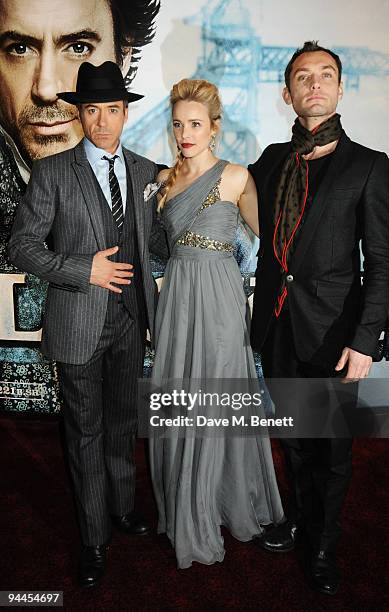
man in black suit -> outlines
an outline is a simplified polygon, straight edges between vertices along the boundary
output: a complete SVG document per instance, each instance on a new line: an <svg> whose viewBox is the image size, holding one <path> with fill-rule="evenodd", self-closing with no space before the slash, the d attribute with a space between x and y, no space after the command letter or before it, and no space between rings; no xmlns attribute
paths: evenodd
<svg viewBox="0 0 389 612"><path fill-rule="evenodd" d="M135 479L135 440L137 425L137 379L141 377L147 328L152 332L157 293L149 262L149 241L156 204L155 197L145 198L145 186L152 182L158 171L154 163L122 147L119 140L128 114L128 103L143 97L127 91L119 67L110 61L96 67L87 61L79 69L76 92L60 92L57 97L77 106L85 138L72 149L38 160L34 163L30 182L17 214L9 244L9 258L18 267L34 274L49 283L43 325L42 350L47 357L57 361L64 406L63 411L80 528L83 544L80 567L80 583L84 588L98 585L105 571L106 545L110 538L112 524L125 534L146 534L150 528L134 511Z"/></svg>
<svg viewBox="0 0 389 612"><path fill-rule="evenodd" d="M250 168L258 189L261 240L256 278L251 336L253 347L260 351L265 378L274 378L314 378L323 380L323 391L331 377L343 376L356 401L357 381L368 375L381 331L384 327L389 301L389 161L386 154L371 150L351 141L342 128L336 108L342 95L341 62L337 55L313 42L308 42L292 56L285 72L284 102L293 107L297 115L291 142L270 145ZM338 590L339 576L335 554L340 531L339 518L351 476L352 439L282 439L293 492L288 521L256 541L265 550L284 552L293 548L296 535L305 533L312 552L311 576L316 589L332 595ZM360 240L364 255L364 284L360 282ZM274 384L275 403L277 407L277 388Z"/></svg>

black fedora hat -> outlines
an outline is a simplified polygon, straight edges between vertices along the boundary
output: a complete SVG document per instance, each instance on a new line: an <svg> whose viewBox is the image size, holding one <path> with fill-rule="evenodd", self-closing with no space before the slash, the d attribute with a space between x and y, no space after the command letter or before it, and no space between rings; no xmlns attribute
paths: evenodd
<svg viewBox="0 0 389 612"><path fill-rule="evenodd" d="M124 79L118 65L111 61L107 61L99 66L95 66L88 62L84 62L80 65L77 78L76 92L61 92L57 93L57 97L69 103L74 104L106 102L111 102L121 100L125 100L129 102L133 102L144 97L139 94L128 92L125 87Z"/></svg>

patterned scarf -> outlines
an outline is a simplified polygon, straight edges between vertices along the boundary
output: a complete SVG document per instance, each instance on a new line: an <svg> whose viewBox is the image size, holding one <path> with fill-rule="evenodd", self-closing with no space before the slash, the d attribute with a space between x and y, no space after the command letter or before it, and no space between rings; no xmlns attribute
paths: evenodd
<svg viewBox="0 0 389 612"><path fill-rule="evenodd" d="M275 198L273 248L275 256L284 271L283 279L275 308L275 315L279 316L287 294L287 290L285 278L289 268L290 256L290 249L294 237L303 217L307 200L309 184L308 178L309 172L308 162L302 157L312 152L315 146L323 146L340 138L342 128L339 114L335 114L311 131L305 129L297 117L292 129L292 151L286 160L283 166L280 179Z"/></svg>

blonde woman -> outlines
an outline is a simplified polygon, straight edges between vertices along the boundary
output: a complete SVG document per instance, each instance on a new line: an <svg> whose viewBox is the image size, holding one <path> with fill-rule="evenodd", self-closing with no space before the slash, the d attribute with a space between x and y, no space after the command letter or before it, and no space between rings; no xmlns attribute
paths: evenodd
<svg viewBox="0 0 389 612"><path fill-rule="evenodd" d="M171 248L171 256L167 266L156 315L156 352L152 381L161 386L166 379L201 381L240 379L249 380L256 384L256 374L247 325L248 306L239 269L233 254L233 244L239 213L257 235L259 231L255 185L246 168L214 157L215 142L221 127L222 106L217 88L207 81L185 79L174 85L171 94L172 124L178 152L175 167L161 171L159 178L163 185L159 195L159 209ZM191 427L186 435L170 435L165 439L151 438L150 443L152 478L159 512L158 532L166 532L176 552L178 568L190 567L193 561L208 564L223 560L225 552L220 528L223 524L238 540L248 541L263 531L261 525L281 522L283 515L273 465L269 440L263 437L195 436Z"/></svg>

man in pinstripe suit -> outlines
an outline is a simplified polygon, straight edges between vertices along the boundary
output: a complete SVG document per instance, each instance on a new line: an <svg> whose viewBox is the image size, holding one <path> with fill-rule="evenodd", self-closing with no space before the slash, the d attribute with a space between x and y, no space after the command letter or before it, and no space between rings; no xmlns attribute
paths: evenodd
<svg viewBox="0 0 389 612"><path fill-rule="evenodd" d="M128 534L146 534L150 529L134 512L135 471L134 450L137 421L136 394L137 379L141 376L147 327L152 332L156 294L156 287L150 270L148 244L155 205L154 198L145 202L143 196L144 187L154 179L157 169L154 163L131 152L120 145L120 137L128 112L128 103L143 96L127 92L120 70L116 64L108 62L96 67L86 61L79 69L76 92L61 93L57 96L77 106L86 138L74 148L35 162L27 190L17 214L9 246L9 256L15 265L49 282L43 326L42 349L47 358L57 361L64 406L63 410L78 516L83 544L79 577L81 586L90 587L99 583L105 571L106 545L110 538L111 524Z"/></svg>

